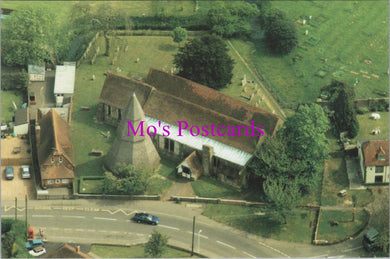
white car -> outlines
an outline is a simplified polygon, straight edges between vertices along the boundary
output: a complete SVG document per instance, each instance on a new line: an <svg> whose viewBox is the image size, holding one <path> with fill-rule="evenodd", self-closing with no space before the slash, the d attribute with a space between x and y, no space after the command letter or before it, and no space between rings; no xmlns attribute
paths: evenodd
<svg viewBox="0 0 390 259"><path fill-rule="evenodd" d="M22 165L21 168L22 172L21 177L22 175L22 179L29 179L31 178L30 169L29 171L29 166L27 165Z"/></svg>
<svg viewBox="0 0 390 259"><path fill-rule="evenodd" d="M28 254L31 254L33 256L40 256L46 253L46 249L44 247L40 246L35 248L34 248L28 252L30 253Z"/></svg>

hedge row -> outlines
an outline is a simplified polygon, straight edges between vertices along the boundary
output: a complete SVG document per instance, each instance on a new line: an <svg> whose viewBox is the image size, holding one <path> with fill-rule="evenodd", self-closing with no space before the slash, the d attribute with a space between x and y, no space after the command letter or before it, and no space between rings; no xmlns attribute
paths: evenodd
<svg viewBox="0 0 390 259"><path fill-rule="evenodd" d="M25 236L26 234L25 223L24 221L9 219L2 219L1 223L2 235L2 248L5 252L8 258L26 258L30 257L26 248L25 247Z"/></svg>

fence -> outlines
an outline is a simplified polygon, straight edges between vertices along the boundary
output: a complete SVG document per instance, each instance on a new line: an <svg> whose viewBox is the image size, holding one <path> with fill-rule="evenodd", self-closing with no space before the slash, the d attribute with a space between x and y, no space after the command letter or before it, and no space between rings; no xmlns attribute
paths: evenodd
<svg viewBox="0 0 390 259"><path fill-rule="evenodd" d="M193 197L175 196L171 196L170 200L173 201L179 202L183 201L184 202L205 203L221 204L230 205L250 206L257 207L263 207L267 205L267 203L255 202L250 202L243 200L234 200L215 198L211 198Z"/></svg>
<svg viewBox="0 0 390 259"><path fill-rule="evenodd" d="M88 45L88 46L81 58L76 62L76 67L80 67L78 66L80 65L82 60L85 59L89 52L91 48L97 39L99 38L100 34L98 31L95 36L92 39Z"/></svg>

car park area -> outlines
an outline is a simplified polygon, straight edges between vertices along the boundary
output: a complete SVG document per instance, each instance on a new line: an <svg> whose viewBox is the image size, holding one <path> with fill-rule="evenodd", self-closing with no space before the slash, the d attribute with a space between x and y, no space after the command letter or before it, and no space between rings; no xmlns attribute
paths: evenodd
<svg viewBox="0 0 390 259"><path fill-rule="evenodd" d="M35 188L34 184L33 179L22 179L22 166L13 166L14 170L14 179L10 180L6 180L4 171L5 173L6 166L1 166L1 172L2 177L1 182L1 194L2 200L14 200L15 197L21 200L25 198L26 194L28 199L35 199Z"/></svg>

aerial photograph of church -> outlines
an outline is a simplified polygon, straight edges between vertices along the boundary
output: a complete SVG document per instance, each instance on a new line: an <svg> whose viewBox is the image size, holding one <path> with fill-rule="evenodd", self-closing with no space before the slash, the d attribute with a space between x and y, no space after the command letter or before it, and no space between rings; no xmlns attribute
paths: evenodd
<svg viewBox="0 0 390 259"><path fill-rule="evenodd" d="M44 257L49 258L250 258L291 257L296 258L389 257L389 1L279 1L257 0L211 1L204 0L80 1L18 1L4 0L1 6L1 257L6 258Z"/></svg>

